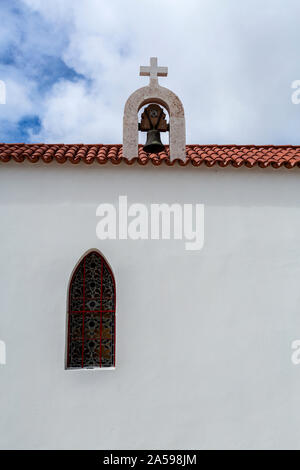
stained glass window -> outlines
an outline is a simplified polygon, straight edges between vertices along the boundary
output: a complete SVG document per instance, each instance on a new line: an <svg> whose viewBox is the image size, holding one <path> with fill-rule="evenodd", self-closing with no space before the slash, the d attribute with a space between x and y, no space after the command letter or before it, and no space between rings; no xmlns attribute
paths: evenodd
<svg viewBox="0 0 300 470"><path fill-rule="evenodd" d="M108 264L98 251L91 251L80 262L76 268L71 280L69 290L68 315L68 337L67 360L67 368L106 368L115 366L115 282L113 274Z"/></svg>

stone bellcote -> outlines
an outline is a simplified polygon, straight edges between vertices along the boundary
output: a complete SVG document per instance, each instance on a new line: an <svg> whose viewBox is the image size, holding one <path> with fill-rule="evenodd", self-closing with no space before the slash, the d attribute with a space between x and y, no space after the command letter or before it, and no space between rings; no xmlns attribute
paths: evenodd
<svg viewBox="0 0 300 470"><path fill-rule="evenodd" d="M170 90L159 85L158 81L158 77L166 77L168 74L168 67L159 67L157 58L150 58L150 67L140 67L140 76L150 76L150 82L148 86L138 89L130 96L125 105L123 121L123 156L128 159L131 159L138 156L138 114L141 108L147 104L154 103L162 106L169 112L169 128L170 160L179 159L185 161L186 157L186 135L184 109L180 99Z"/></svg>

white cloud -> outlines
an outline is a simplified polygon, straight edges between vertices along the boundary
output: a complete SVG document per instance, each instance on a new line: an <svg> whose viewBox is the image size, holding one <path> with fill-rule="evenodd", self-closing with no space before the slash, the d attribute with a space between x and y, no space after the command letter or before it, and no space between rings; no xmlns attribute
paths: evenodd
<svg viewBox="0 0 300 470"><path fill-rule="evenodd" d="M291 104L291 81L300 78L300 52L298 46L300 36L298 22L300 7L298 0L193 0L125 0L54 0L47 2L40 0L22 0L27 7L39 14L56 31L60 48L59 54L66 64L85 77L86 82L81 80L76 83L62 81L41 97L40 110L42 128L39 134L31 137L34 141L71 142L121 142L123 109L126 99L133 90L147 83L147 79L138 77L139 65L147 65L150 56L157 55L161 65L169 65L169 78L160 80L162 84L177 92L184 104L187 118L188 141L192 143L299 143L297 126L300 130L300 108ZM47 52L47 38L33 29L31 42L42 41L43 51ZM53 53L53 45L49 44L49 51ZM59 41L59 35L64 36L64 41Z"/></svg>
<svg viewBox="0 0 300 470"><path fill-rule="evenodd" d="M54 86L52 91L45 103L45 112L43 118L43 126L38 137L33 135L32 139L36 141L74 143L111 143L115 142L115 137L116 127L121 126L121 115L118 116L117 110L103 100L99 94L87 87L85 82L72 83L64 80ZM105 134L105 140L101 137Z"/></svg>

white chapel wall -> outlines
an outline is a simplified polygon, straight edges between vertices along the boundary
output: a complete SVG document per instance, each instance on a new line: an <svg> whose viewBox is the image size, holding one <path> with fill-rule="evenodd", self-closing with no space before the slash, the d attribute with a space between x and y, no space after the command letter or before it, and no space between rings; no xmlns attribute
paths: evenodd
<svg viewBox="0 0 300 470"><path fill-rule="evenodd" d="M26 164L1 164L0 180L1 254L0 282L1 291L0 337L6 344L9 363L0 369L0 448L124 448L289 448L299 448L300 372L290 361L292 341L300 338L300 190L298 170L205 169L168 167L106 166L36 165ZM117 286L117 369L113 371L64 371L67 285L72 270L83 253L94 247L101 250L114 270ZM185 252L183 241L99 241L96 237L96 207L102 202L117 203L119 195L128 195L128 203L205 203L205 245L201 252Z"/></svg>

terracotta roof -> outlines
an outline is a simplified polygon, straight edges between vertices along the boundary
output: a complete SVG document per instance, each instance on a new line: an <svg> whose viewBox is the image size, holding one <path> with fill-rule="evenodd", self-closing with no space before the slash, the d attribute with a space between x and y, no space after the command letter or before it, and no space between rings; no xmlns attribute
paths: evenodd
<svg viewBox="0 0 300 470"><path fill-rule="evenodd" d="M106 145L98 144L94 145L74 144L10 144L0 143L0 162L16 161L20 163L26 161L33 163L40 161L47 163L54 161L61 163L70 162L74 164L81 162L88 164L96 163L103 164L110 162L115 165L123 162L129 165L135 164L144 165L150 163L156 166L163 164L170 166L175 165L185 166L190 165L197 167L203 165L210 167L217 165L221 167L232 166L237 168L244 166L251 168L257 166L263 168L270 166L277 168L284 167L289 168L300 167L300 146L290 146L220 145L187 145L186 150L187 157L186 162L177 160L170 162L168 145L166 151L157 155L144 153L142 146L139 147L138 157L128 160L122 156L122 145Z"/></svg>

